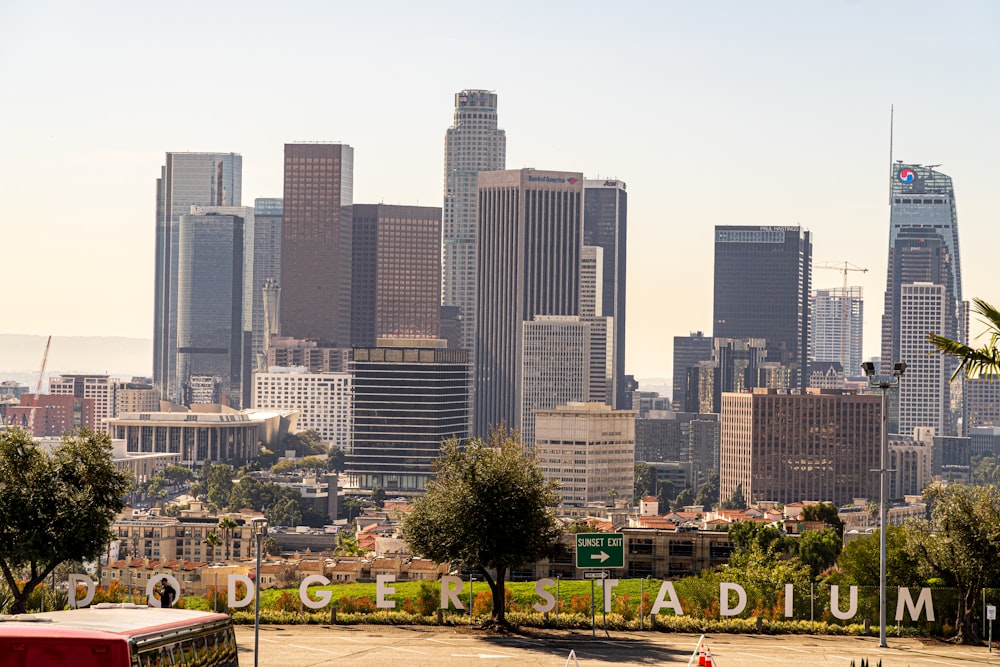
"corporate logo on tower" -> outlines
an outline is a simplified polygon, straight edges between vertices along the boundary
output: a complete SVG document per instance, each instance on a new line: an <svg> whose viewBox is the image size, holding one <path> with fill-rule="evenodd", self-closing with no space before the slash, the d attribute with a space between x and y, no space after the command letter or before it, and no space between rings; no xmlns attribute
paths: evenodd
<svg viewBox="0 0 1000 667"><path fill-rule="evenodd" d="M913 170L909 168L902 168L899 173L899 178L901 182L905 183L909 183L913 182L915 178L915 174Z"/></svg>

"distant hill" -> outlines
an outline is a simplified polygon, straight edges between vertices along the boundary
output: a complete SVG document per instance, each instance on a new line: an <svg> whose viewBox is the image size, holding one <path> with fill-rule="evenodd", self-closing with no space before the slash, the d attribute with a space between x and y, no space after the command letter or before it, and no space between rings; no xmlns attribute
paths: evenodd
<svg viewBox="0 0 1000 667"><path fill-rule="evenodd" d="M53 336L47 366L47 375L77 373L107 374L120 377L147 376L152 375L152 339L91 336ZM31 386L36 382L45 347L47 336L13 334L0 334L0 380L14 380Z"/></svg>

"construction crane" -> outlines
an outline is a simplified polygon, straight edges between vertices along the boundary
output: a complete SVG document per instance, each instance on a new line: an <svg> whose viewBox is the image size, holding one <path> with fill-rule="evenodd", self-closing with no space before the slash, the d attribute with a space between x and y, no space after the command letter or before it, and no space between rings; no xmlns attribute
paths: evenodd
<svg viewBox="0 0 1000 667"><path fill-rule="evenodd" d="M29 415L28 430L34 434L36 412L38 409L39 396L45 374L52 337L51 335L48 337L43 356L38 380L35 387L31 409Z"/></svg>
<svg viewBox="0 0 1000 667"><path fill-rule="evenodd" d="M854 265L846 261L841 262L822 262L814 265L814 268L836 270L841 272L843 276L843 285L841 295L841 327L840 354L842 369L846 377L848 373L847 364L847 358L848 348L847 341L849 338L846 329L848 306L848 272L856 272L867 273L868 269Z"/></svg>

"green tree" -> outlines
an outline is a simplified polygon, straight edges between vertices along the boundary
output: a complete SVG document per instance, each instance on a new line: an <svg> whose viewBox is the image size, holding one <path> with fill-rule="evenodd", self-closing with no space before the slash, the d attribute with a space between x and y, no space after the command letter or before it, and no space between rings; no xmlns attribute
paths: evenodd
<svg viewBox="0 0 1000 667"><path fill-rule="evenodd" d="M820 531L812 530L803 532L797 542L799 559L810 568L812 576L816 577L823 571L834 565L842 547L842 539L834 528L828 528Z"/></svg>
<svg viewBox="0 0 1000 667"><path fill-rule="evenodd" d="M225 560L228 561L232 559L231 549L234 530L238 524L232 517L225 516L220 519L218 523L218 527L222 536L222 540L225 545Z"/></svg>
<svg viewBox="0 0 1000 667"><path fill-rule="evenodd" d="M288 459L277 461L270 469L271 474L285 474L294 471L297 467L295 462Z"/></svg>
<svg viewBox="0 0 1000 667"><path fill-rule="evenodd" d="M130 486L129 476L116 470L111 458L111 443L108 434L82 430L64 439L51 455L36 445L30 435L22 429L0 430L0 571L13 598L11 613L25 613L28 596L61 562L97 559L112 536L110 526L115 514L124 507L123 499Z"/></svg>
<svg viewBox="0 0 1000 667"><path fill-rule="evenodd" d="M383 508L386 498L385 490L380 486L378 486L372 490L372 501L374 505L378 508Z"/></svg>
<svg viewBox="0 0 1000 667"><path fill-rule="evenodd" d="M638 504L641 499L648 496L655 496L656 492L656 482L655 475L651 467L646 463L640 462L635 464L634 471L634 496L633 500L634 504Z"/></svg>
<svg viewBox="0 0 1000 667"><path fill-rule="evenodd" d="M291 527L297 526L301 524L302 515L299 503L299 494L291 489L282 489L286 491L291 491L292 495L283 494L276 502L265 510L265 515L271 525Z"/></svg>
<svg viewBox="0 0 1000 667"><path fill-rule="evenodd" d="M428 485L426 494L414 502L412 513L404 520L403 531L413 551L437 562L455 561L479 571L492 593L492 623L506 627L504 584L508 570L537 560L553 552L562 530L552 508L558 504L557 484L546 480L531 454L523 447L518 433L501 428L492 432L487 439L473 438L463 448L456 438L445 441L435 466L436 476Z"/></svg>
<svg viewBox="0 0 1000 667"><path fill-rule="evenodd" d="M699 488L695 498L695 504L704 506L708 509L719 504L720 500L720 481L718 471L713 469L709 474L704 484Z"/></svg>
<svg viewBox="0 0 1000 667"><path fill-rule="evenodd" d="M170 485L180 485L192 481L195 475L187 468L175 465L171 465L166 467L160 474Z"/></svg>
<svg viewBox="0 0 1000 667"><path fill-rule="evenodd" d="M786 544L783 540L780 530L773 525L757 523L753 521L740 521L730 524L727 533L728 538L736 551L745 551L754 547L766 552L775 553L785 550Z"/></svg>
<svg viewBox="0 0 1000 667"><path fill-rule="evenodd" d="M689 487L685 487L675 498L672 503L672 508L676 511L680 511L684 507L694 504L694 495Z"/></svg>
<svg viewBox="0 0 1000 667"><path fill-rule="evenodd" d="M1000 461L995 457L990 455L972 457L971 483L974 485L982 485L993 484L1000 485Z"/></svg>
<svg viewBox="0 0 1000 667"><path fill-rule="evenodd" d="M1000 490L993 486L980 486L950 485L946 487L930 487L923 496L931 506L931 521L917 526L911 533L910 548L915 552L925 574L941 577L948 585L957 589L958 597L957 616L955 620L956 642L979 644L981 635L974 615L981 588L998 582L1000 571L997 556L1000 551Z"/></svg>
<svg viewBox="0 0 1000 667"><path fill-rule="evenodd" d="M837 566L844 578L844 583L868 587L879 586L879 566L880 550L878 531L857 537L846 544L837 559ZM908 548L908 528L901 526L888 526L886 536L887 572L887 587L911 587L925 585L920 575L916 556Z"/></svg>
<svg viewBox="0 0 1000 667"><path fill-rule="evenodd" d="M217 533L213 532L209 532L206 536L203 542L210 549L208 558L209 562L214 562L215 548L222 544L222 541Z"/></svg>
<svg viewBox="0 0 1000 667"><path fill-rule="evenodd" d="M226 464L208 464L205 471L205 480L207 503L213 509L226 509L229 505L229 501L233 486L233 470L231 466Z"/></svg>
<svg viewBox="0 0 1000 667"><path fill-rule="evenodd" d="M731 496L725 501L720 504L720 509L739 510L743 510L747 508L747 505L743 491L742 483L738 483Z"/></svg>
<svg viewBox="0 0 1000 667"><path fill-rule="evenodd" d="M927 339L939 353L957 359L959 364L952 376L952 380L960 374L964 374L968 378L978 378L1000 374L1000 311L982 299L974 298L973 312L981 317L981 322L987 326L984 335L988 341L978 349L935 333L928 334Z"/></svg>
<svg viewBox="0 0 1000 667"><path fill-rule="evenodd" d="M317 472L323 471L327 470L327 461L315 455L308 455L296 464L297 469L310 470Z"/></svg>
<svg viewBox="0 0 1000 667"><path fill-rule="evenodd" d="M346 453L338 446L335 445L330 447L327 460L328 468L330 471L339 473L344 471L346 466Z"/></svg>
<svg viewBox="0 0 1000 667"><path fill-rule="evenodd" d="M837 509L834 503L824 502L807 505L803 508L803 518L807 521L822 521L835 530L839 537L843 538L844 523L839 517Z"/></svg>

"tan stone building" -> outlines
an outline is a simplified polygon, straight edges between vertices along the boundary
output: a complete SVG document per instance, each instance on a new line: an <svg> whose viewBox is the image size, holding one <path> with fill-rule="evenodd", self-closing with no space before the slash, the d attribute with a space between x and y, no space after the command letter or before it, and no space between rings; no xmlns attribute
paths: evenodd
<svg viewBox="0 0 1000 667"><path fill-rule="evenodd" d="M563 506L582 506L594 502L615 502L618 498L631 500L634 488L635 410L613 410L610 406L600 403L571 403L552 410L540 410L536 412L535 451L538 462L547 479L560 481L561 485L560 493Z"/></svg>

